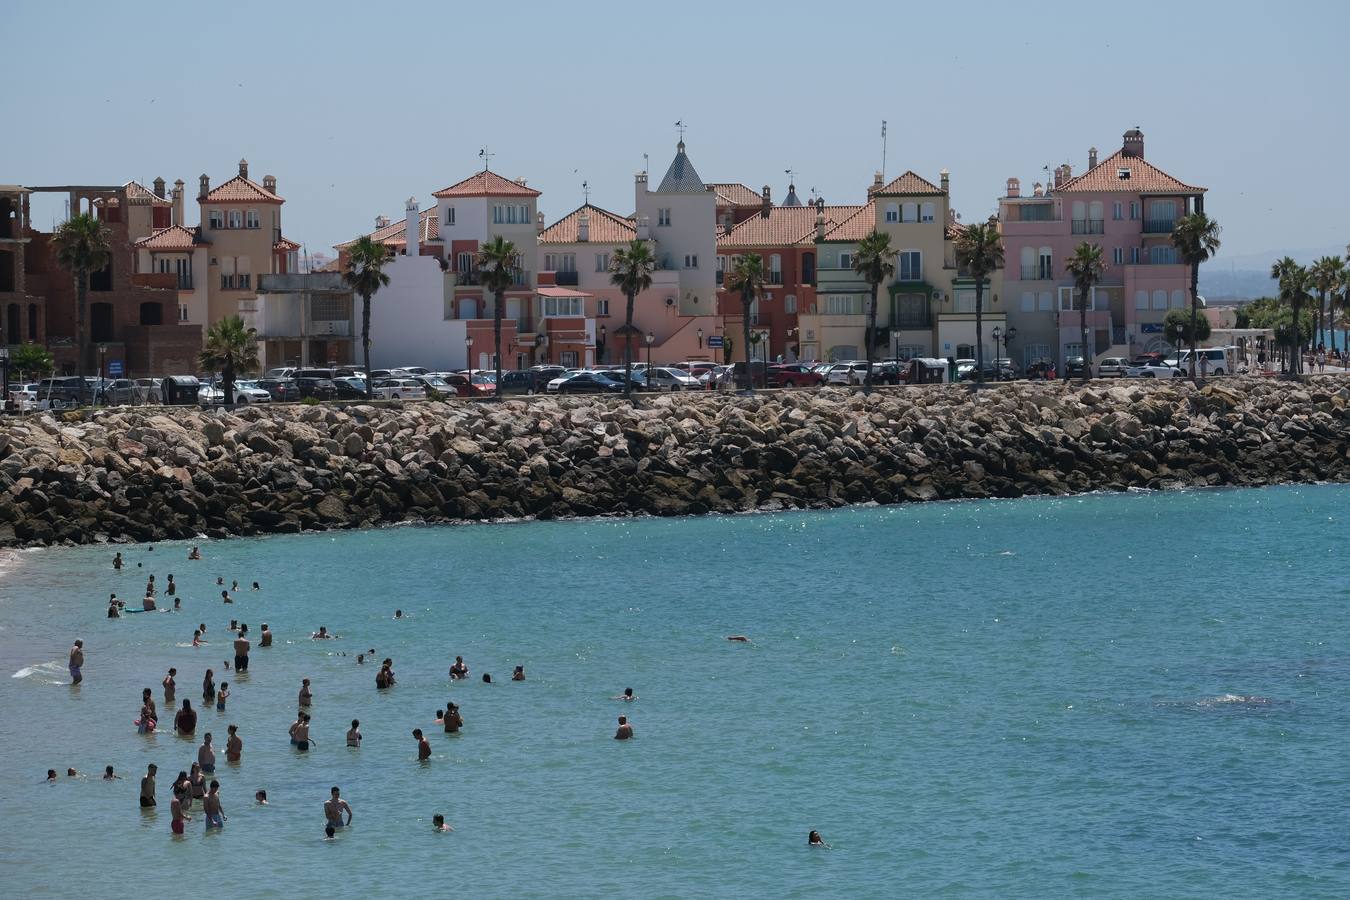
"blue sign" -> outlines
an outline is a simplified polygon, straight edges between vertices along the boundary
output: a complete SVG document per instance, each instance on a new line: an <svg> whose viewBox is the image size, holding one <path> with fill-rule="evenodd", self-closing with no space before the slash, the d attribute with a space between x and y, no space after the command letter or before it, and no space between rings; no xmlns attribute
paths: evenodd
<svg viewBox="0 0 1350 900"><path fill-rule="evenodd" d="M1164 325L1161 323L1141 323L1141 333L1151 334L1154 333L1164 333Z"/></svg>
<svg viewBox="0 0 1350 900"><path fill-rule="evenodd" d="M121 360L110 360L107 364L108 375L111 377L120 377L124 374L123 361Z"/></svg>
<svg viewBox="0 0 1350 900"><path fill-rule="evenodd" d="M723 337L718 335L712 335L707 338L707 346L711 349L718 349L723 347Z"/></svg>

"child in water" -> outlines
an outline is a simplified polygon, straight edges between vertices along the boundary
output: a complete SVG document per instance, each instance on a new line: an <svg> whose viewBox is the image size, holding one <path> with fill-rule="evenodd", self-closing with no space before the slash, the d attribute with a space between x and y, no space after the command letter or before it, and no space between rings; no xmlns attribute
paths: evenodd
<svg viewBox="0 0 1350 900"><path fill-rule="evenodd" d="M216 698L216 708L218 712L224 712L226 707L226 701L229 695L228 682L221 681Z"/></svg>

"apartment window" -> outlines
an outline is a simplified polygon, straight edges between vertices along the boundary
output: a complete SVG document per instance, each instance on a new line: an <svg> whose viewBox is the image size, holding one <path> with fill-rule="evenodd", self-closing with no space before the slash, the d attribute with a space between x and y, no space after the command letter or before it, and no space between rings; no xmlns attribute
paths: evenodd
<svg viewBox="0 0 1350 900"><path fill-rule="evenodd" d="M188 322L188 307L185 305L179 305L179 322Z"/></svg>
<svg viewBox="0 0 1350 900"><path fill-rule="evenodd" d="M576 317L583 316L583 298L563 297L542 297L543 315L547 317L569 316Z"/></svg>
<svg viewBox="0 0 1350 900"><path fill-rule="evenodd" d="M775 284L783 284L782 273L782 267L781 256L777 254L772 254L769 259L769 282Z"/></svg>
<svg viewBox="0 0 1350 900"><path fill-rule="evenodd" d="M495 204L493 207L493 224L504 224L506 216L506 208L500 204Z"/></svg>
<svg viewBox="0 0 1350 900"><path fill-rule="evenodd" d="M1132 247L1130 250L1130 263L1137 265L1139 262L1140 256L1139 247Z"/></svg>
<svg viewBox="0 0 1350 900"><path fill-rule="evenodd" d="M576 267L575 254L567 253L554 254L550 253L545 255L545 269L549 271L562 272L576 272Z"/></svg>
<svg viewBox="0 0 1350 900"><path fill-rule="evenodd" d="M250 209L246 213L246 227L250 229L260 229L260 217L257 210Z"/></svg>
<svg viewBox="0 0 1350 900"><path fill-rule="evenodd" d="M955 304L954 312L958 313L974 313L976 310L976 294L974 290L961 290L955 292L954 300Z"/></svg>
<svg viewBox="0 0 1350 900"><path fill-rule="evenodd" d="M1021 298L1021 312L1034 312L1036 300L1035 292L1031 292L1027 291L1022 293Z"/></svg>
<svg viewBox="0 0 1350 900"><path fill-rule="evenodd" d="M687 269L698 269L698 256L695 254L686 254L684 260L684 267Z"/></svg>
<svg viewBox="0 0 1350 900"><path fill-rule="evenodd" d="M1050 348L1048 344L1027 344L1023 346L1024 358L1024 366L1029 366L1039 361L1050 359Z"/></svg>
<svg viewBox="0 0 1350 900"><path fill-rule="evenodd" d="M671 208L658 208L658 226L671 226Z"/></svg>
<svg viewBox="0 0 1350 900"><path fill-rule="evenodd" d="M1139 203L1133 200L1130 204L1130 220L1136 220L1139 218Z"/></svg>
<svg viewBox="0 0 1350 900"><path fill-rule="evenodd" d="M1124 261L1124 250L1120 247L1113 248L1113 264L1118 265L1122 265Z"/></svg>
<svg viewBox="0 0 1350 900"><path fill-rule="evenodd" d="M920 222L930 223L935 220L935 205L931 202L925 202L921 205L920 218Z"/></svg>
<svg viewBox="0 0 1350 900"><path fill-rule="evenodd" d="M852 266L852 253L841 252L839 255L839 269L850 269Z"/></svg>
<svg viewBox="0 0 1350 900"><path fill-rule="evenodd" d="M321 295L315 295L310 299L311 318L316 321L344 321L349 319L349 303L346 298Z"/></svg>
<svg viewBox="0 0 1350 900"><path fill-rule="evenodd" d="M238 282L237 286L241 290L248 290L250 287L250 273L239 273L237 276Z"/></svg>
<svg viewBox="0 0 1350 900"><path fill-rule="evenodd" d="M793 314L797 313L797 296L789 294L784 297L784 310L785 314Z"/></svg>
<svg viewBox="0 0 1350 900"><path fill-rule="evenodd" d="M1052 251L1047 247L1039 248L1037 269L1038 271L1037 277L1041 280L1046 280L1053 279L1053 262Z"/></svg>
<svg viewBox="0 0 1350 900"><path fill-rule="evenodd" d="M902 204L902 222L912 223L918 221L918 204L914 202L907 202Z"/></svg>
<svg viewBox="0 0 1350 900"><path fill-rule="evenodd" d="M1123 210L1122 203L1118 201L1113 203L1113 220L1123 220Z"/></svg>
<svg viewBox="0 0 1350 900"><path fill-rule="evenodd" d="M898 280L903 282L916 281L922 280L921 252L916 250L902 250L897 255L897 266Z"/></svg>
<svg viewBox="0 0 1350 900"><path fill-rule="evenodd" d="M890 223L895 223L899 221L900 213L898 204L889 202L885 208L885 222Z"/></svg>
<svg viewBox="0 0 1350 900"><path fill-rule="evenodd" d="M827 295L826 300L826 315L861 315L863 311L862 297L856 295Z"/></svg>
<svg viewBox="0 0 1350 900"><path fill-rule="evenodd" d="M447 205L445 214L446 222L442 224L449 226L455 226L455 207Z"/></svg>
<svg viewBox="0 0 1350 900"><path fill-rule="evenodd" d="M603 273L609 271L610 261L610 253L597 253L595 256L595 271Z"/></svg>
<svg viewBox="0 0 1350 900"><path fill-rule="evenodd" d="M1152 296L1153 300L1153 308L1156 310L1166 310L1168 303L1168 296L1166 290L1159 289L1154 291Z"/></svg>
<svg viewBox="0 0 1350 900"><path fill-rule="evenodd" d="M225 227L224 222L224 211L214 209L209 211L209 228L213 230L222 229Z"/></svg>
<svg viewBox="0 0 1350 900"><path fill-rule="evenodd" d="M1174 247L1164 245L1162 246L1153 246L1149 248L1149 260L1150 264L1176 264L1176 252Z"/></svg>
<svg viewBox="0 0 1350 900"><path fill-rule="evenodd" d="M468 252L460 252L457 258L457 272L464 274L471 272L473 268L472 254Z"/></svg>
<svg viewBox="0 0 1350 900"><path fill-rule="evenodd" d="M1185 295L1183 291L1178 289L1172 290L1171 299L1172 308L1184 308L1186 304L1185 301Z"/></svg>
<svg viewBox="0 0 1350 900"><path fill-rule="evenodd" d="M903 293L895 295L892 312L892 326L901 329L920 329L929 327L930 323L929 306L929 299L927 293Z"/></svg>
<svg viewBox="0 0 1350 900"><path fill-rule="evenodd" d="M1135 293L1135 310L1149 310L1149 295L1147 290L1137 290Z"/></svg>
<svg viewBox="0 0 1350 900"><path fill-rule="evenodd" d="M604 317L610 315L609 299L599 298L595 300L596 306L596 316Z"/></svg>
<svg viewBox="0 0 1350 900"><path fill-rule="evenodd" d="M241 211L237 210L228 210L228 228L233 229L242 228L243 222L243 215Z"/></svg>
<svg viewBox="0 0 1350 900"><path fill-rule="evenodd" d="M559 355L559 364L566 368L573 368L577 367L578 359L577 351L561 351Z"/></svg>

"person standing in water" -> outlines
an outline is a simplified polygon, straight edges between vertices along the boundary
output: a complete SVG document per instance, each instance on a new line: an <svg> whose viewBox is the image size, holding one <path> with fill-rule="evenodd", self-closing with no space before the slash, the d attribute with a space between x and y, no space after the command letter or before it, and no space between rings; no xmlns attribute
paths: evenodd
<svg viewBox="0 0 1350 900"><path fill-rule="evenodd" d="M249 663L249 658L250 642L246 636L246 627L242 627L234 641L234 664L236 672L242 672L247 671Z"/></svg>
<svg viewBox="0 0 1350 900"><path fill-rule="evenodd" d="M302 714L295 729L293 737L297 750L303 752L307 752L311 744L311 740L309 732L311 720L309 714Z"/></svg>
<svg viewBox="0 0 1350 900"><path fill-rule="evenodd" d="M260 647L271 647L273 638L272 633L269 628L268 624L264 622L261 626Z"/></svg>
<svg viewBox="0 0 1350 900"><path fill-rule="evenodd" d="M140 782L140 797L139 801L140 807L145 808L156 806L155 792L156 784L155 778L158 767L152 763L147 766L147 772Z"/></svg>
<svg viewBox="0 0 1350 900"><path fill-rule="evenodd" d="M451 734L458 733L463 726L463 720L457 705L449 702L443 716L444 733Z"/></svg>
<svg viewBox="0 0 1350 900"><path fill-rule="evenodd" d="M171 826L171 830L174 835L184 835L185 823L193 818L184 812L183 802L176 795L171 803L171 813L172 817Z"/></svg>
<svg viewBox="0 0 1350 900"><path fill-rule="evenodd" d="M218 712L224 712L226 707L226 701L230 693L228 687L228 682L222 681L216 699L216 708Z"/></svg>
<svg viewBox="0 0 1350 900"><path fill-rule="evenodd" d="M175 728L180 735L188 736L194 734L197 721L197 712L190 707L190 701L186 699L182 703L182 707L175 716Z"/></svg>
<svg viewBox="0 0 1350 900"><path fill-rule="evenodd" d="M175 680L176 668L171 667L162 682L163 687L164 699L167 708L171 708L175 702L176 684Z"/></svg>
<svg viewBox="0 0 1350 900"><path fill-rule="evenodd" d="M615 740L628 740L634 738L634 731L633 727L628 721L626 716L618 716L618 728L615 735Z"/></svg>
<svg viewBox="0 0 1350 900"><path fill-rule="evenodd" d="M194 546L190 551L187 558L190 560L201 560L202 558L199 548Z"/></svg>
<svg viewBox="0 0 1350 900"><path fill-rule="evenodd" d="M237 733L238 727L234 724L230 724L227 728L227 733L226 756L227 762L235 763L239 763L241 759L242 746L242 742Z"/></svg>
<svg viewBox="0 0 1350 900"><path fill-rule="evenodd" d="M204 734L203 742L198 749L198 761L202 772L208 775L213 774L215 770L215 752L212 746L212 734L208 732Z"/></svg>
<svg viewBox="0 0 1350 900"><path fill-rule="evenodd" d="M209 791L203 801L203 808L207 829L216 828L222 828L226 817L224 815L219 793L220 785L217 780L211 780L209 787Z"/></svg>
<svg viewBox="0 0 1350 900"><path fill-rule="evenodd" d="M172 597L176 595L176 586L173 574L167 575L166 596Z"/></svg>
<svg viewBox="0 0 1350 900"><path fill-rule="evenodd" d="M74 643L69 655L68 667L72 680L72 684L80 684L82 681L82 667L84 663L83 641L76 639Z"/></svg>
<svg viewBox="0 0 1350 900"><path fill-rule="evenodd" d="M330 790L331 796L324 804L324 811L327 825L336 828L350 826L352 819L352 810L347 801L341 798L339 787L335 786ZM344 823L342 816L345 812L346 819Z"/></svg>
<svg viewBox="0 0 1350 900"><path fill-rule="evenodd" d="M304 677L298 697L298 704L301 709L310 708L312 701L312 694L310 688L310 679Z"/></svg>
<svg viewBox="0 0 1350 900"><path fill-rule="evenodd" d="M121 552L117 552L114 557L112 565L114 569L120 571L123 567L123 560Z"/></svg>
<svg viewBox="0 0 1350 900"><path fill-rule="evenodd" d="M213 670L207 669L204 676L202 694L204 703L208 705L215 701L216 690L214 682Z"/></svg>
<svg viewBox="0 0 1350 900"><path fill-rule="evenodd" d="M425 737L421 729L413 729L412 735L418 742L418 761L424 761L429 759L431 755L431 747L429 742Z"/></svg>
<svg viewBox="0 0 1350 900"><path fill-rule="evenodd" d="M359 720L353 719L349 730L346 734L346 747L359 748L361 743L362 737L359 727L360 725Z"/></svg>

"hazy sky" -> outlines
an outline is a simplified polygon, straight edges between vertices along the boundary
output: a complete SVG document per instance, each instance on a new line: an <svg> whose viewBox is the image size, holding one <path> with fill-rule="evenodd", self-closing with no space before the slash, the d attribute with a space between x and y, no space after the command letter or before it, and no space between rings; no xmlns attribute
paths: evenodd
<svg viewBox="0 0 1350 900"><path fill-rule="evenodd" d="M1342 2L933 3L863 2L675 2L319 3L234 1L222 4L0 0L0 34L7 35L0 70L13 89L0 96L7 136L0 145L0 182L59 184L183 178L192 198L202 172L217 185L248 157L251 177L277 176L286 234L318 251L371 228L376 214L401 216L408 195L421 200L476 171L484 144L495 154L492 169L544 191L539 204L550 223L582 203L582 180L590 182L592 202L626 215L633 209L633 178L647 152L658 178L674 153L676 119L686 122L689 155L704 181L739 181L784 196L790 167L804 199L813 186L831 203L860 203L881 159L880 122L889 120L888 178L910 167L932 181L947 166L956 207L969 222L993 212L1008 176L1038 181L1043 166L1068 161L1081 172L1092 144L1108 155L1131 125L1144 129L1147 158L1185 182L1208 186L1207 210L1225 226L1223 256L1343 245L1350 239L1347 93L1350 89L1350 3ZM60 211L38 211L40 228Z"/></svg>

